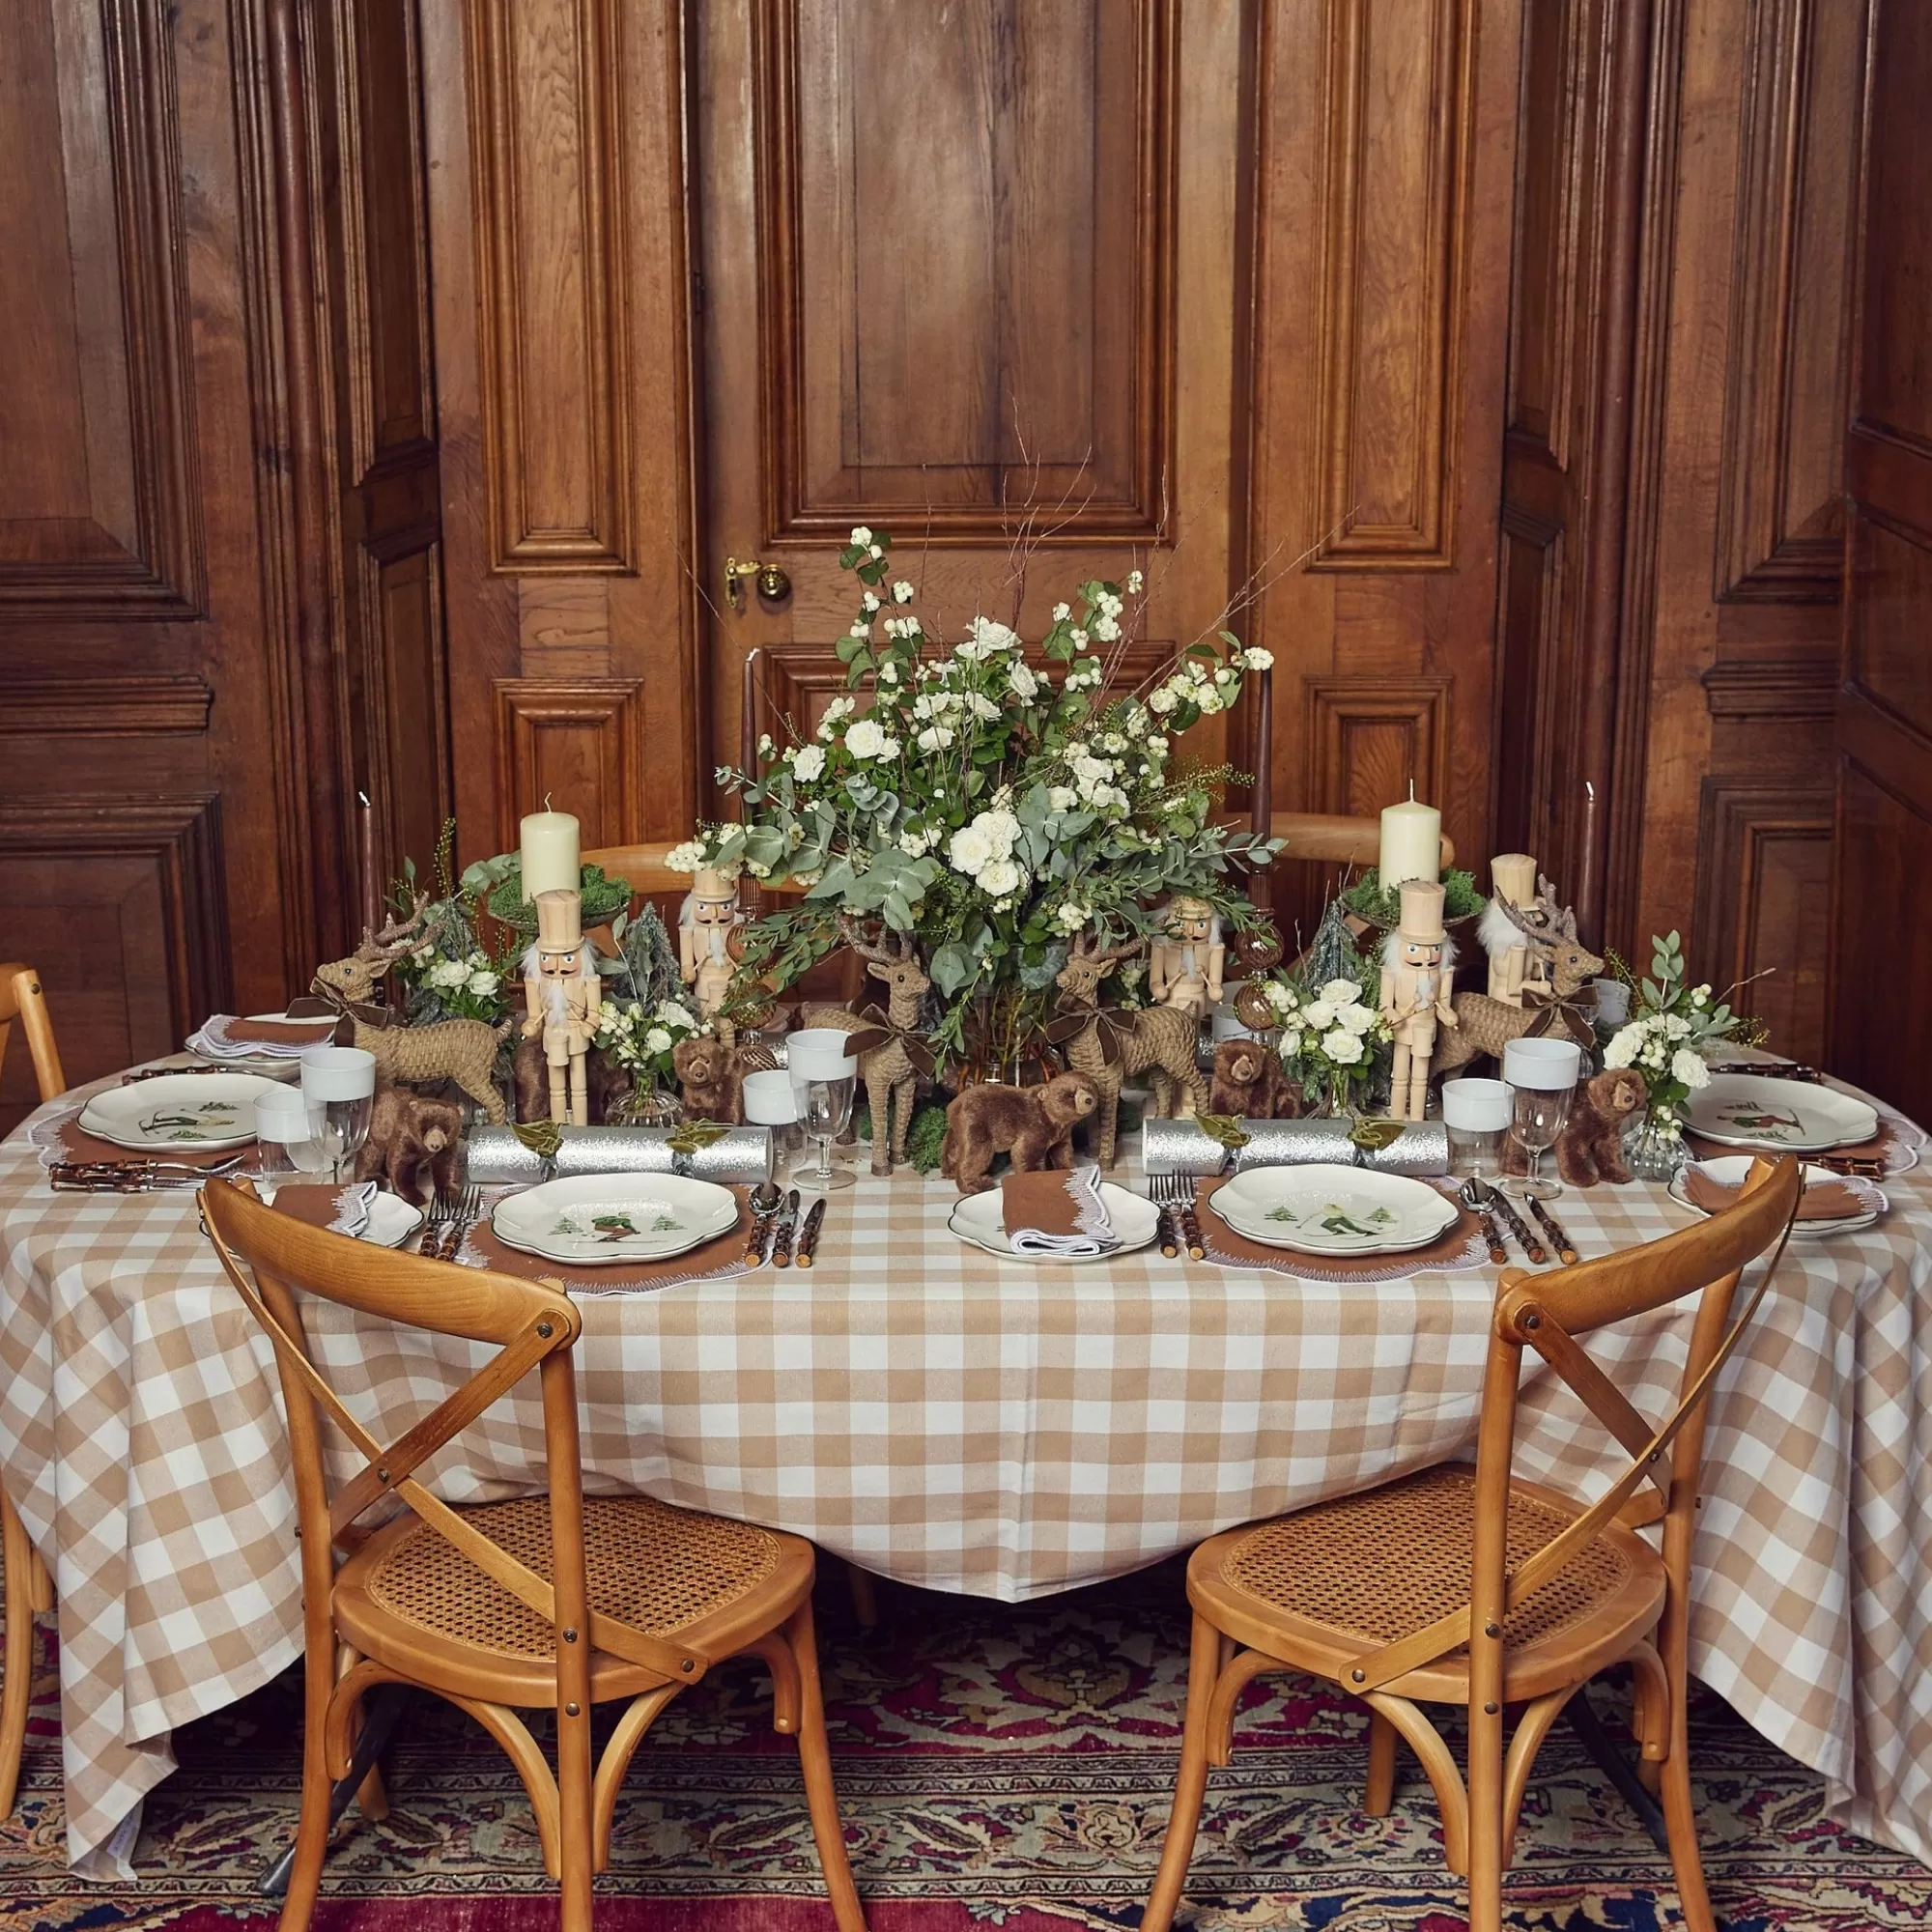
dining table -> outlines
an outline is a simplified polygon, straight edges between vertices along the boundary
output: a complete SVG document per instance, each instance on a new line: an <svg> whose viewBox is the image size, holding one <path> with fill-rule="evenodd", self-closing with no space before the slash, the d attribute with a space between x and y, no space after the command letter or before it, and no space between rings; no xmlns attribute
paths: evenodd
<svg viewBox="0 0 1932 1932"><path fill-rule="evenodd" d="M1134 1572L1227 1528L1471 1454L1498 1268L1487 1261L1355 1282L1216 1265L1150 1248L1088 1263L1004 1261L950 1232L951 1182L861 1167L852 1188L831 1195L815 1264L584 1298L577 1375L587 1490L634 1492L797 1533L867 1571L923 1588L1021 1602ZM0 1478L56 1584L67 1856L79 1875L130 1874L143 1797L171 1773L170 1732L250 1693L300 1654L300 1587L289 1450L271 1347L227 1281L200 1226L194 1192L55 1192L44 1168L49 1137L94 1088L52 1101L0 1145ZM1906 1168L1883 1179L1890 1209L1861 1232L1797 1239L1714 1394L1694 1570L1690 1667L1767 1738L1822 1776L1832 1815L1859 1833L1932 1863L1932 1172L1917 1161L1924 1134L1883 1107ZM490 1350L309 1299L303 1313L316 1360L365 1426L392 1440L478 1369ZM447 1501L481 1502L542 1489L545 1440L534 1378L506 1395L433 1461L424 1479ZM1563 1382L1532 1359L1524 1370L1518 1472L1586 1497L1613 1481L1625 1458ZM1592 1352L1641 1410L1667 1414L1685 1358L1694 1299L1597 1332ZM1569 1189L1554 1205L1583 1259L1655 1239L1697 1218L1659 1184ZM1116 1178L1142 1186L1131 1141Z"/></svg>

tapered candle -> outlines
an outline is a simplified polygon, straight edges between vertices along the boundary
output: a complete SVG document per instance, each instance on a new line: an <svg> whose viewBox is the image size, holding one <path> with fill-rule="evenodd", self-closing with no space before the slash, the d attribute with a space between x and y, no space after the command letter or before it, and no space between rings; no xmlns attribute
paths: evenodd
<svg viewBox="0 0 1932 1932"><path fill-rule="evenodd" d="M1435 881L1440 874L1440 813L1435 809L1414 799L1412 782L1408 799L1381 810L1378 883L1384 892L1393 891L1406 881L1421 879Z"/></svg>
<svg viewBox="0 0 1932 1932"><path fill-rule="evenodd" d="M579 820L571 814L549 810L547 801L545 810L524 816L520 823L522 890L525 899L533 901L539 894L549 891L578 891L581 884L580 838Z"/></svg>

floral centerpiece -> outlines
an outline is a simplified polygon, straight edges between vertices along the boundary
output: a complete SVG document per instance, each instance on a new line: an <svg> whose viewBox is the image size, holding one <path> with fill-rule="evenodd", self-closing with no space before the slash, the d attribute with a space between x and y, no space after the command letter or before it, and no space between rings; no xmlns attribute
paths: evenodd
<svg viewBox="0 0 1932 1932"><path fill-rule="evenodd" d="M1317 1108L1338 1117L1363 1112L1382 1051L1393 1040L1392 1027L1378 1009L1377 993L1362 978L1334 978L1315 987L1293 974L1274 974L1253 978L1242 991L1240 1016L1251 1025L1264 1018L1277 1031L1275 1050L1286 1074Z"/></svg>
<svg viewBox="0 0 1932 1932"><path fill-rule="evenodd" d="M434 860L435 897L418 891L415 861L405 858L403 877L392 884L389 903L396 913L412 922L416 935L413 945L396 958L394 970L401 988L406 1018L413 1025L453 1018L480 1020L496 1026L509 1013L515 970L509 951L488 951L478 935L476 895L450 876L455 820L444 824Z"/></svg>
<svg viewBox="0 0 1932 1932"><path fill-rule="evenodd" d="M951 1053L1004 1062L1045 1022L1070 938L1091 928L1114 937L1156 934L1161 900L1178 893L1204 899L1237 930L1254 920L1239 880L1279 849L1277 842L1212 823L1213 797L1236 775L1227 767L1197 768L1177 756L1175 741L1201 719L1225 712L1238 697L1244 674L1272 661L1224 630L1187 647L1177 668L1122 696L1108 696L1145 601L1142 577L1084 582L1053 614L1034 652L1011 626L980 613L950 645L926 630L911 581L890 578L890 537L861 526L839 559L858 581L858 610L838 653L848 668L847 693L833 699L810 736L760 741L757 769L719 774L741 802L740 821L707 827L669 857L674 867L712 867L804 889L803 904L763 918L748 933L741 981L781 988L838 944L841 915L913 934L945 1009L930 1037Z"/></svg>
<svg viewBox="0 0 1932 1932"><path fill-rule="evenodd" d="M1663 939L1653 938L1652 977L1633 984L1633 1016L1609 1037L1604 1055L1605 1067L1634 1067L1644 1079L1649 1102L1631 1139L1630 1165L1640 1178L1667 1179L1687 1162L1677 1111L1691 1092L1707 1084L1709 1051L1735 1040L1746 1023L1707 983L1690 987L1679 934L1674 930ZM1619 976L1631 982L1627 968Z"/></svg>

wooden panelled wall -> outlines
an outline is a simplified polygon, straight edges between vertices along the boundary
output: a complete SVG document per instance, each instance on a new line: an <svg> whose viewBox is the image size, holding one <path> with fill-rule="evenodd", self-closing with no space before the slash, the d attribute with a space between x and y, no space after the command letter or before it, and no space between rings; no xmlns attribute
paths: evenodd
<svg viewBox="0 0 1932 1932"><path fill-rule="evenodd" d="M810 691L848 614L828 548L848 522L890 526L948 624L981 607L1036 625L1066 581L1147 568L1149 642L1182 643L1222 617L1277 654L1270 760L1279 806L1370 812L1416 783L1466 855L1529 848L1615 945L1678 925L1714 980L1762 973L1749 1001L1801 1054L1823 1043L1855 173L1867 11L1861 0L971 0L915 13L880 0L23 0L0 20L0 302L12 347L0 386L0 949L45 966L71 1065L83 1074L165 1044L212 1004L271 1005L367 915L376 886L455 809L465 858L501 849L546 795L579 812L590 842L675 837L719 806L711 772L738 748L741 665L761 646L782 691ZM726 600L725 554L781 564L790 598ZM1039 553L1016 582L1009 537L1031 516ZM1283 909L1303 918L1317 895L1290 876ZM1262 754L1236 718L1229 753Z"/></svg>

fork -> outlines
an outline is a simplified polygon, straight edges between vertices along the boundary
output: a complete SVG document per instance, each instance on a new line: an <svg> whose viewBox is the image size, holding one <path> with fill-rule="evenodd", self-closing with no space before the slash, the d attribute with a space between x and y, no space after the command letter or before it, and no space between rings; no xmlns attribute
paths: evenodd
<svg viewBox="0 0 1932 1932"><path fill-rule="evenodd" d="M426 1213L418 1244L418 1252L428 1258L435 1258L441 1232L453 1222L457 1214L461 1194L459 1190L455 1193L437 1192Z"/></svg>
<svg viewBox="0 0 1932 1932"><path fill-rule="evenodd" d="M1195 1182L1192 1177L1176 1173L1150 1177L1150 1200L1163 1212L1173 1242L1162 1240L1162 1252L1171 1258L1178 1254L1179 1246L1183 1241L1191 1259L1206 1259L1206 1249L1195 1214Z"/></svg>
<svg viewBox="0 0 1932 1932"><path fill-rule="evenodd" d="M481 1185L470 1183L464 1186L459 1192L453 1220L441 1237L437 1258L446 1261L453 1260L470 1227L480 1218L481 1201Z"/></svg>

